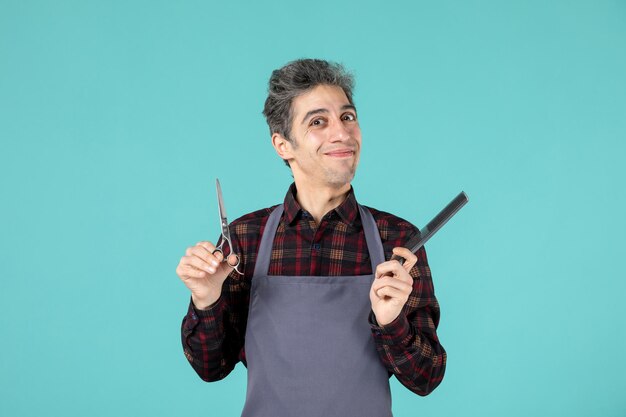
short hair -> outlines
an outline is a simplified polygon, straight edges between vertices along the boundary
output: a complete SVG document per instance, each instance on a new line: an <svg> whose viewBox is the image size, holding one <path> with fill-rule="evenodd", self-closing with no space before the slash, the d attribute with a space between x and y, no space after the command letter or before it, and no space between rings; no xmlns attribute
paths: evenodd
<svg viewBox="0 0 626 417"><path fill-rule="evenodd" d="M353 104L352 93L354 86L354 78L341 64L317 59L300 59L290 62L281 68L273 71L269 81L268 93L263 112L270 130L270 134L279 133L289 141L293 143L290 136L293 118L292 105L293 100L298 96L309 91L319 85L340 86L346 95L350 104ZM288 161L284 161L288 167Z"/></svg>

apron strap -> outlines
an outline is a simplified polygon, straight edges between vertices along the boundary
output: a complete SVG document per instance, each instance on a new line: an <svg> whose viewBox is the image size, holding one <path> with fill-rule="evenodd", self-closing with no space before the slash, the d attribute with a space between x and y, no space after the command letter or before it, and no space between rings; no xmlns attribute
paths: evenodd
<svg viewBox="0 0 626 417"><path fill-rule="evenodd" d="M269 265L271 257L271 252L275 235L279 222L284 210L283 204L279 204L272 212L267 220L260 244L255 265L254 276L266 275L269 270Z"/></svg>
<svg viewBox="0 0 626 417"><path fill-rule="evenodd" d="M284 210L283 204L279 204L271 213L266 223L259 247L253 276L268 275L271 254L274 238L281 218ZM378 229L375 221L370 211L359 204L358 207L364 231L371 262L372 272L373 274L377 266L381 263L385 261L384 251Z"/></svg>
<svg viewBox="0 0 626 417"><path fill-rule="evenodd" d="M372 274L374 274L377 266L381 263L385 261L384 251L378 228L371 212L367 209L359 204L358 206L363 226L372 267Z"/></svg>

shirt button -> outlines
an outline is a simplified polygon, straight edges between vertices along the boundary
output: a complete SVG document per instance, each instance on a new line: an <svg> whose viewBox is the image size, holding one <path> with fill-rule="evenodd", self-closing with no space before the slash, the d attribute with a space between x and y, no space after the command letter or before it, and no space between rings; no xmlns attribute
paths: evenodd
<svg viewBox="0 0 626 417"><path fill-rule="evenodd" d="M198 318L197 317L194 313L192 316L192 320L193 318L194 320Z"/></svg>
<svg viewBox="0 0 626 417"><path fill-rule="evenodd" d="M320 250L321 248L321 244L317 243L314 243L316 244L312 244L314 245L312 246L314 250Z"/></svg>

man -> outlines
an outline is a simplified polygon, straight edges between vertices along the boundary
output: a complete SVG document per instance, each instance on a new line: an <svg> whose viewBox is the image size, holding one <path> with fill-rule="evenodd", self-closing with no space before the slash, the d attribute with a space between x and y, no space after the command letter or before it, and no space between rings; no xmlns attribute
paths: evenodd
<svg viewBox="0 0 626 417"><path fill-rule="evenodd" d="M202 380L213 381L226 377L240 359L248 369L248 391L242 416L391 416L391 401L388 380L393 373L403 385L419 395L427 395L442 382L447 356L436 335L439 311L424 248L414 254L402 246L417 229L406 221L387 213L358 205L351 185L361 150L361 134L352 95L353 79L341 66L324 60L295 60L272 74L264 112L270 128L272 146L291 169L294 180L282 204L254 212L231 222L233 249L240 258L242 275L233 270L211 242L200 242L186 251L176 272L191 292L191 303L182 324L182 342L185 355ZM387 261L393 254L401 255L407 262ZM233 254L228 255L232 264L236 259Z"/></svg>

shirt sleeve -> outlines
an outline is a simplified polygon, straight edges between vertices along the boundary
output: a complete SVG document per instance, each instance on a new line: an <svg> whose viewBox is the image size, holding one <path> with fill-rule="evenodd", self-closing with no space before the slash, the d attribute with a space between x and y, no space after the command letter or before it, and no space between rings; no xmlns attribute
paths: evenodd
<svg viewBox="0 0 626 417"><path fill-rule="evenodd" d="M198 310L190 299L187 315L183 319L181 327L181 333L184 355L198 375L205 381L209 382L223 379L230 373L238 361L237 354L237 348L227 338L226 329L228 325L226 321L228 316L227 305L223 296L207 310Z"/></svg>
<svg viewBox="0 0 626 417"><path fill-rule="evenodd" d="M247 315L247 286L243 284L238 274L233 270L224 282L221 295L217 302L205 310L200 310L195 307L191 298L187 312L181 323L181 338L184 355L200 378L207 382L217 381L226 377L240 360L245 364L244 344L245 322ZM230 255L227 249L225 256Z"/></svg>
<svg viewBox="0 0 626 417"><path fill-rule="evenodd" d="M412 292L399 316L392 322L383 326L378 325L372 311L369 320L377 351L385 367L407 388L418 395L425 396L432 392L441 382L444 376L446 364L446 353L437 336L436 330L439 323L440 313L440 308L435 296L430 269L423 246L417 253L418 260L415 266L411 269L410 274L414 279Z"/></svg>

